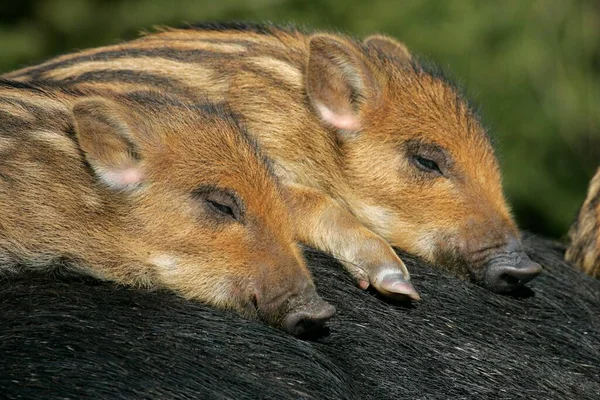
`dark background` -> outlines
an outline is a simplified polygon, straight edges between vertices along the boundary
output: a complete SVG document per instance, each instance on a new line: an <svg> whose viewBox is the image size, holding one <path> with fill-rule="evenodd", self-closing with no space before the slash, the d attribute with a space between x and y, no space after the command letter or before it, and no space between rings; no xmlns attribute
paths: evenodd
<svg viewBox="0 0 600 400"><path fill-rule="evenodd" d="M362 36L377 32L389 34L405 42L413 53L426 56L452 72L482 110L483 116L495 140L504 174L505 189L522 228L554 237L564 237L584 197L587 184L600 162L600 2L595 0L514 0L492 1L466 0L447 1L431 0L316 0L221 0L199 1L162 0L109 1L91 0L4 0L0 14L0 73L36 63L54 55L79 49L108 44L135 37L139 31L157 25L170 25L209 20L242 20L292 22L305 27L335 30Z"/></svg>

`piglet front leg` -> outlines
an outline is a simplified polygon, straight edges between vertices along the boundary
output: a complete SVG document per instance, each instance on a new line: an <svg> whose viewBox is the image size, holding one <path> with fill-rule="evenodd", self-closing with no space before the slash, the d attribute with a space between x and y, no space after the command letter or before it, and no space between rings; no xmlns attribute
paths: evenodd
<svg viewBox="0 0 600 400"><path fill-rule="evenodd" d="M291 207L292 218L297 234L297 240L310 246L328 253L337 259L355 279L359 287L364 290L372 286L381 294L391 298L420 300L420 296L410 282L410 275L405 265L392 248L385 240L360 223L357 218L324 193L309 187L297 185L287 185L289 203Z"/></svg>

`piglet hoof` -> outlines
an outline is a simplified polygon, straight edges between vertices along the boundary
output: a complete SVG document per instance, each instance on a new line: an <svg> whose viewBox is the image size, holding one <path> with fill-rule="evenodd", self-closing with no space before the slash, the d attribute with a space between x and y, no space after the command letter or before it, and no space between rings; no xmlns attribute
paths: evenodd
<svg viewBox="0 0 600 400"><path fill-rule="evenodd" d="M392 272L384 269L377 273L371 281L373 286L378 292L387 297L398 299L411 300L419 301L421 299L418 293L411 283L405 278L403 274L396 272Z"/></svg>

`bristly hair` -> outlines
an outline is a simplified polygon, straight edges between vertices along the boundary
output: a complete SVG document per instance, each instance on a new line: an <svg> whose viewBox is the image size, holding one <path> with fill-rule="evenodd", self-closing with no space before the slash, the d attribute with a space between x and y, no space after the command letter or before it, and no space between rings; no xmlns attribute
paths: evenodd
<svg viewBox="0 0 600 400"><path fill-rule="evenodd" d="M151 90L138 90L129 92L117 94L113 94L117 100L121 98L138 104L142 106L151 106L158 110L161 107L176 107L185 108L206 116L223 120L233 127L239 135L240 139L249 146L257 158L263 163L269 174L273 177L278 188L280 183L276 176L275 169L272 161L264 152L261 148L258 142L247 130L242 116L234 111L228 102L209 102L211 101L195 102L180 100L177 96L165 95L164 93Z"/></svg>
<svg viewBox="0 0 600 400"><path fill-rule="evenodd" d="M270 22L231 21L230 21L228 22L205 22L186 24L177 28L180 29L204 30L221 31L236 31L249 32L266 35L270 35L273 34L274 30L287 30L275 25Z"/></svg>
<svg viewBox="0 0 600 400"><path fill-rule="evenodd" d="M411 63L411 67L415 72L424 73L435 79L443 82L448 86L453 88L461 99L467 106L472 115L478 119L480 115L480 110L479 106L471 101L460 81L455 78L449 71L450 70L441 67L428 58L421 56L413 56Z"/></svg>
<svg viewBox="0 0 600 400"><path fill-rule="evenodd" d="M472 101L471 97L464 88L464 85L451 74L448 69L439 66L428 58L421 56L413 56L409 67L416 73L423 73L437 80L441 81L446 85L454 90L457 97L457 101L465 104L471 117L474 118L483 129L493 147L495 147L495 139L488 128L483 122L482 117L482 112L479 104Z"/></svg>
<svg viewBox="0 0 600 400"><path fill-rule="evenodd" d="M32 91L52 97L57 92L75 96L81 96L86 94L87 92L83 90L69 87L65 85L61 82L50 79L34 80L26 82L22 81L17 81L0 77L0 88L9 88Z"/></svg>
<svg viewBox="0 0 600 400"><path fill-rule="evenodd" d="M0 87L9 88L19 89L24 90L29 90L36 91L41 93L45 93L45 91L33 82L26 82L16 81L0 77Z"/></svg>
<svg viewBox="0 0 600 400"><path fill-rule="evenodd" d="M269 175L273 178L277 188L281 188L280 182L277 178L272 160L265 154L256 138L248 132L243 117L234 111L230 105L226 102L212 103L208 102L196 103L191 106L205 115L215 117L225 121L230 125L233 126L243 142L249 146L253 153L266 169Z"/></svg>
<svg viewBox="0 0 600 400"><path fill-rule="evenodd" d="M286 23L278 23L276 24L269 21L262 22L244 21L226 21L224 22L210 22L188 23L177 26L174 28L165 28L168 29L190 30L209 31L216 31L223 32L228 31L247 32L265 35L275 35L279 32L288 33L297 33L309 34L314 31L303 25L299 25L290 22Z"/></svg>

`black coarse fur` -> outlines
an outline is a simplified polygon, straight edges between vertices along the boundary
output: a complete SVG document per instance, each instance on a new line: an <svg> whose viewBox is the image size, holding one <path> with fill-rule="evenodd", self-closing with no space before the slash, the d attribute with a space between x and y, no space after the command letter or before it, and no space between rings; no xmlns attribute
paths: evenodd
<svg viewBox="0 0 600 400"><path fill-rule="evenodd" d="M600 395L600 281L584 275L562 261L564 247L536 237L527 237L524 244L532 258L546 267L545 272L517 296L502 296L459 280L409 256L402 255L424 300L410 307L390 303L356 288L340 266L321 253L306 252L320 293L339 310L322 335L305 342L253 321L159 292L153 293L131 290L85 278L58 276L20 276L0 280L0 392L3 398L69 398L292 399L303 398L326 399L598 399Z"/></svg>

